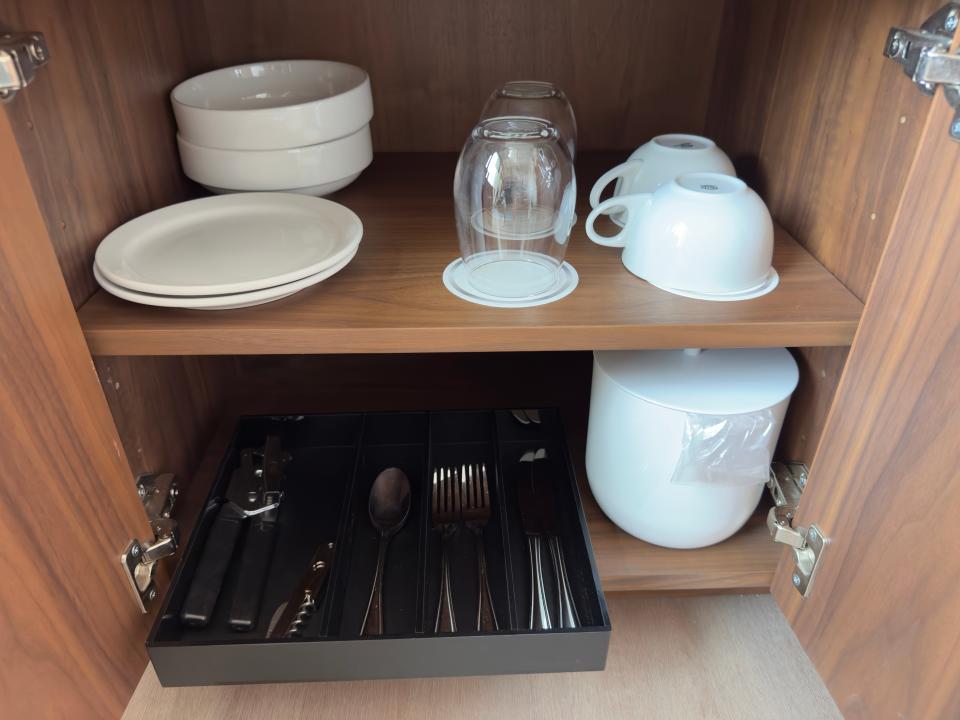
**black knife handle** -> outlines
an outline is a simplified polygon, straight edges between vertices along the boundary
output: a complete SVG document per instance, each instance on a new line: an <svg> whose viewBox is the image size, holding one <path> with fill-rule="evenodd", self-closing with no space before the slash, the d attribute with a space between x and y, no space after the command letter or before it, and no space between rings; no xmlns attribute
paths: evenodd
<svg viewBox="0 0 960 720"><path fill-rule="evenodd" d="M229 617L229 624L232 629L239 632L247 632L253 629L256 625L266 577L273 551L276 527L276 522L255 517L250 520L241 557L239 574ZM274 512L269 510L266 514Z"/></svg>
<svg viewBox="0 0 960 720"><path fill-rule="evenodd" d="M194 627L204 627L209 623L211 618L245 518L231 503L227 502L221 506L205 543L201 557L180 613L180 619L183 624Z"/></svg>

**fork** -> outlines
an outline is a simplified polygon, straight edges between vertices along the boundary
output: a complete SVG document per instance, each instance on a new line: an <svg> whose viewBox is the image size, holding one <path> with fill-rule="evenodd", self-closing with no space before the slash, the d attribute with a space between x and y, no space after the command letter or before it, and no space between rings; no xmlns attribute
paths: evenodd
<svg viewBox="0 0 960 720"><path fill-rule="evenodd" d="M484 540L484 529L489 521L491 513L491 503L486 463L474 465L463 465L461 469L461 483L463 491L462 516L465 525L473 533L475 540L478 574L478 598L476 624L476 631L493 631L499 629L493 605L487 569Z"/></svg>
<svg viewBox="0 0 960 720"><path fill-rule="evenodd" d="M459 528L461 515L461 485L456 468L434 468L433 476L431 512L433 529L439 532L441 539L441 575L440 596L436 615L435 632L453 633L457 630L451 587L448 549L450 541L456 534Z"/></svg>

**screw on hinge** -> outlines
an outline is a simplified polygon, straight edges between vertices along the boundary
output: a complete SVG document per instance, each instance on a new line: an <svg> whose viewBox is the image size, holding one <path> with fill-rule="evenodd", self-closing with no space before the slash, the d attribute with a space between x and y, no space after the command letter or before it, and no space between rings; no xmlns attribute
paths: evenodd
<svg viewBox="0 0 960 720"><path fill-rule="evenodd" d="M945 29L951 33L957 29L958 25L958 15L956 11L951 11L945 20L944 25Z"/></svg>
<svg viewBox="0 0 960 720"><path fill-rule="evenodd" d="M793 574L792 579L793 584L798 587L801 583L801 577L797 574Z"/></svg>
<svg viewBox="0 0 960 720"><path fill-rule="evenodd" d="M952 137L956 139L960 139L960 119L953 121L950 129L950 133Z"/></svg>
<svg viewBox="0 0 960 720"><path fill-rule="evenodd" d="M889 52L891 56L899 56L902 48L902 44L899 36L894 35L890 43Z"/></svg>

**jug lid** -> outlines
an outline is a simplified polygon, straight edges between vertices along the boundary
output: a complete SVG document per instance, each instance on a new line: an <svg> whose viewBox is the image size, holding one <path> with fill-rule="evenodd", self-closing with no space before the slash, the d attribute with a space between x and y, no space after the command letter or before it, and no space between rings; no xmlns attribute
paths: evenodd
<svg viewBox="0 0 960 720"><path fill-rule="evenodd" d="M799 377L798 367L792 355L785 348L752 348L742 349L615 351L595 351L595 372L601 372L630 394L661 406L686 412L720 415L730 415L756 411L773 406L790 396L796 387Z"/></svg>

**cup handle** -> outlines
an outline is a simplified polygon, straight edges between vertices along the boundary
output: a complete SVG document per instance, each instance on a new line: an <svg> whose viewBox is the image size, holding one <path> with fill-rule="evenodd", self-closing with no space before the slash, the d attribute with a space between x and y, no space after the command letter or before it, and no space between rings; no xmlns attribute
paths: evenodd
<svg viewBox="0 0 960 720"><path fill-rule="evenodd" d="M600 197L606 186L614 180L620 179L627 175L629 171L634 171L644 164L642 159L636 159L634 160L629 160L609 170L600 177L592 187L590 195L590 202L591 208L596 208L600 203Z"/></svg>
<svg viewBox="0 0 960 720"><path fill-rule="evenodd" d="M633 223L629 214L638 212L642 207L650 203L652 197L652 193L640 193L608 198L591 211L586 221L586 233L593 242L603 246L620 248L625 247L627 238L626 233ZM599 234L593 226L600 214L609 214L613 208L623 208L628 214L628 220L620 232L612 236L604 236Z"/></svg>

